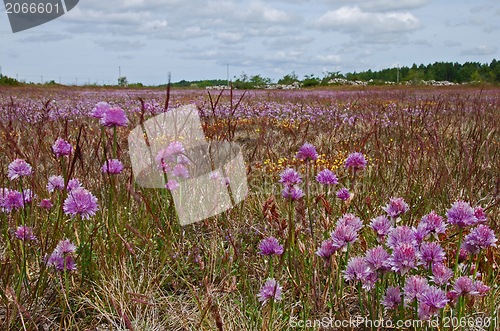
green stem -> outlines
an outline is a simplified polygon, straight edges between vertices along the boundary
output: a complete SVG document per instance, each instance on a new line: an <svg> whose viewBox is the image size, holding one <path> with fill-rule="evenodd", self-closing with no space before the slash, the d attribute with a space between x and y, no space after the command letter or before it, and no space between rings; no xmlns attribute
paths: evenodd
<svg viewBox="0 0 500 331"><path fill-rule="evenodd" d="M459 238L456 255L455 261L454 272L454 276L457 277L458 268L460 252L461 248L463 233L463 229L461 226L459 229Z"/></svg>

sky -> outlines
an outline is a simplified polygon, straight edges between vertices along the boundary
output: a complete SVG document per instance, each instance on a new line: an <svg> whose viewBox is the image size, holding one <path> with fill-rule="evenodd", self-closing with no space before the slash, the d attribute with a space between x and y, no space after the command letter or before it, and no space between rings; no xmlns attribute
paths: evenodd
<svg viewBox="0 0 500 331"><path fill-rule="evenodd" d="M447 61L463 63L469 61L488 63L493 59L500 59L500 0L249 0L245 1L231 0L81 0L75 8L59 18L28 30L12 33L4 6L0 10L0 66L3 74L22 80L37 82L53 80L65 84L88 83L115 84L120 73L131 83L138 82L150 85L166 84L169 72L173 82L184 80L222 79L239 77L244 73L249 76L260 75L276 81L285 75L294 72L301 78L305 75L323 76L327 72L351 72Z"/></svg>

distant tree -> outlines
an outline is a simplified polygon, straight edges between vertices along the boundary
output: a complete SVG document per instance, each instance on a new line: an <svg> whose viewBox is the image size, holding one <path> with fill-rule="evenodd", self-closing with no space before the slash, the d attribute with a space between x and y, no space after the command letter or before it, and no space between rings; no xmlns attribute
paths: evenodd
<svg viewBox="0 0 500 331"><path fill-rule="evenodd" d="M305 75L303 81L302 80L303 87L312 87L317 86L320 84L321 80L317 77L316 77L312 74L310 75Z"/></svg>
<svg viewBox="0 0 500 331"><path fill-rule="evenodd" d="M294 71L291 73L286 75L282 78L278 80L278 84L289 85L290 85L296 82L299 82L299 79L296 73Z"/></svg>
<svg viewBox="0 0 500 331"><path fill-rule="evenodd" d="M118 86L124 87L128 86L128 81L126 77L124 76L118 78Z"/></svg>

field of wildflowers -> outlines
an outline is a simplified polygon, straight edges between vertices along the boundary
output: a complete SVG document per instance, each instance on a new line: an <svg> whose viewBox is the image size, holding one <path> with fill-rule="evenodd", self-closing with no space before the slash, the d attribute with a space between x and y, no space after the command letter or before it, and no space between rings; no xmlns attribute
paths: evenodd
<svg viewBox="0 0 500 331"><path fill-rule="evenodd" d="M58 88L0 88L0 323L2 330L247 330L332 329L384 329L393 324L409 330L497 330L500 301L498 235L500 228L500 89L454 88L378 88L357 90L241 91L137 90ZM126 140L131 130L155 115L188 104L196 104L207 140L236 141L244 152L249 192L245 200L226 212L194 224L180 226L171 194L189 174L182 141L169 142L155 158L159 169L170 175L165 189L142 188L134 182ZM228 186L228 178L213 178ZM366 323L342 324L355 319ZM384 321L384 328L373 321Z"/></svg>

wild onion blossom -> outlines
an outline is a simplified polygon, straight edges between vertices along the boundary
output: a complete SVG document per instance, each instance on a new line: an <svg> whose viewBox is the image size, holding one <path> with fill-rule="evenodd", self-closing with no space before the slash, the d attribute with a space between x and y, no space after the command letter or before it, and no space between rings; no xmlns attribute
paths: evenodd
<svg viewBox="0 0 500 331"><path fill-rule="evenodd" d="M368 265L372 271L385 271L390 269L389 257L390 257L389 253L380 245L366 251L365 260Z"/></svg>
<svg viewBox="0 0 500 331"><path fill-rule="evenodd" d="M455 225L459 228L463 228L472 225L476 224L478 220L475 214L474 210L470 205L470 204L461 200L458 200L452 204L452 206L447 212L447 217L448 223Z"/></svg>
<svg viewBox="0 0 500 331"><path fill-rule="evenodd" d="M284 252L283 246L280 245L278 241L275 237L267 237L260 242L259 247L260 250L258 254L259 254L267 256L274 255L280 255Z"/></svg>
<svg viewBox="0 0 500 331"><path fill-rule="evenodd" d="M24 201L22 193L15 190L10 190L6 188L2 188L1 190L0 188L0 210L8 213L12 211L13 210L19 209L24 207Z"/></svg>
<svg viewBox="0 0 500 331"><path fill-rule="evenodd" d="M326 260L328 260L334 253L340 249L340 247L330 238L331 239L327 239L322 242L320 247L316 252L316 254Z"/></svg>
<svg viewBox="0 0 500 331"><path fill-rule="evenodd" d="M362 153L357 152L349 154L345 161L345 167L347 168L351 168L355 170L361 169L365 169L367 162L364 155Z"/></svg>
<svg viewBox="0 0 500 331"><path fill-rule="evenodd" d="M90 114L90 116L95 118L100 119L104 117L104 114L112 107L106 102L100 102L96 104L96 105L92 110Z"/></svg>
<svg viewBox="0 0 500 331"><path fill-rule="evenodd" d="M427 289L429 286L427 281L424 277L415 275L407 278L405 282L404 288L404 292L405 302L409 304L415 300L420 300L422 295Z"/></svg>
<svg viewBox="0 0 500 331"><path fill-rule="evenodd" d="M68 192L74 191L73 190L78 188L82 188L82 185L79 179L77 178L73 178L68 181L67 188L66 188Z"/></svg>
<svg viewBox="0 0 500 331"><path fill-rule="evenodd" d="M100 124L106 127L112 127L123 126L121 127L127 126L129 122L124 110L118 107L112 107L105 111L103 115L100 119Z"/></svg>
<svg viewBox="0 0 500 331"><path fill-rule="evenodd" d="M360 231L363 227L363 223L360 218L356 216L353 214L348 213L343 215L342 216L338 221L337 220L336 227L343 226L348 226L352 227L355 231Z"/></svg>
<svg viewBox="0 0 500 331"><path fill-rule="evenodd" d="M455 280L455 282L453 285L453 292L454 292L459 296L464 296L470 294L470 295L474 295L478 294L475 290L474 286L474 282L470 277L466 276L461 276Z"/></svg>
<svg viewBox="0 0 500 331"><path fill-rule="evenodd" d="M477 295L481 297L486 295L487 293L490 289L490 287L486 285L481 281L480 280L476 280L473 285L473 292L476 293L477 293Z"/></svg>
<svg viewBox="0 0 500 331"><path fill-rule="evenodd" d="M487 218L485 213L484 212L483 208L480 206L474 208L474 215L475 215L477 219L477 223L482 223L486 222Z"/></svg>
<svg viewBox="0 0 500 331"><path fill-rule="evenodd" d="M40 207L47 210L51 209L53 205L50 199L42 199L40 203L39 202L39 207Z"/></svg>
<svg viewBox="0 0 500 331"><path fill-rule="evenodd" d="M338 184L338 179L334 172L328 169L324 169L317 174L316 179L317 182L324 185L334 185Z"/></svg>
<svg viewBox="0 0 500 331"><path fill-rule="evenodd" d="M22 241L30 241L35 240L37 239L35 235L33 234L33 230L31 227L25 226L19 226L16 230L14 234L16 237Z"/></svg>
<svg viewBox="0 0 500 331"><path fill-rule="evenodd" d="M393 248L393 251L389 261L393 271L400 273L402 275L406 274L409 271L418 267L419 263L419 253L416 247L412 245L407 243L402 243Z"/></svg>
<svg viewBox="0 0 500 331"><path fill-rule="evenodd" d="M471 230L469 234L465 238L462 247L472 254L476 254L483 249L490 247L496 247L496 243L497 239L493 230L486 225L480 224L475 228Z"/></svg>
<svg viewBox="0 0 500 331"><path fill-rule="evenodd" d="M441 286L448 284L449 280L453 277L453 271L444 264L435 264L433 265L432 266L432 274L431 279L436 285Z"/></svg>
<svg viewBox="0 0 500 331"><path fill-rule="evenodd" d="M72 255L76 250L76 246L67 239L60 241L56 247L53 252L48 258L46 262L48 266L52 266L58 271L72 271L76 270L76 264L74 260Z"/></svg>
<svg viewBox="0 0 500 331"><path fill-rule="evenodd" d="M394 309L398 307L398 306L402 301L401 296L401 292L399 287L395 287L389 286L387 289L385 294L382 300L381 299L381 303L385 308L386 309Z"/></svg>
<svg viewBox="0 0 500 331"><path fill-rule="evenodd" d="M373 287L377 279L377 275L373 272L371 270L369 266L363 257L354 257L349 260L346 268L343 273L344 277L347 281L358 281L362 283L363 288L369 290Z"/></svg>
<svg viewBox="0 0 500 331"><path fill-rule="evenodd" d="M8 169L8 177L10 180L14 180L18 178L23 177L30 176L32 173L32 169L31 165L26 162L25 160L21 159L17 159L15 160L9 164Z"/></svg>
<svg viewBox="0 0 500 331"><path fill-rule="evenodd" d="M343 201L346 201L350 199L351 195L348 189L346 188L340 188L342 189L338 190L336 194L337 198Z"/></svg>
<svg viewBox="0 0 500 331"><path fill-rule="evenodd" d="M399 245L404 244L408 244L412 246L417 246L417 241L415 235L414 229L404 225L392 229L389 233L386 240L389 247L393 249Z"/></svg>
<svg viewBox="0 0 500 331"><path fill-rule="evenodd" d="M122 163L117 159L110 159L105 162L101 168L101 172L108 174L119 174L123 171L124 167Z"/></svg>
<svg viewBox="0 0 500 331"><path fill-rule="evenodd" d="M171 191L173 191L177 189L180 186L178 181L177 181L173 179L169 179L165 185L165 189L166 188Z"/></svg>
<svg viewBox="0 0 500 331"><path fill-rule="evenodd" d="M300 174L295 170L292 168L287 168L281 172L279 182L280 183L286 186L291 186L296 185L302 183L302 178Z"/></svg>
<svg viewBox="0 0 500 331"><path fill-rule="evenodd" d="M296 155L296 158L302 160L306 161L313 160L311 161L316 161L318 157L318 154L315 146L309 143L306 143L300 147Z"/></svg>
<svg viewBox="0 0 500 331"><path fill-rule="evenodd" d="M343 248L347 246L347 244L351 243L357 240L358 238L358 233L354 227L346 225L336 226L335 228L331 233L331 238L334 244L340 248Z"/></svg>
<svg viewBox="0 0 500 331"><path fill-rule="evenodd" d="M442 217L435 213L435 211L431 211L430 213L422 217L421 222L420 220L419 226L425 227L426 231L430 233L442 234L446 232L447 225L448 224L444 222L443 217Z"/></svg>
<svg viewBox="0 0 500 331"><path fill-rule="evenodd" d="M405 202L403 198L390 198L389 202L383 209L389 216L394 218L399 216L405 213L409 210L408 204Z"/></svg>
<svg viewBox="0 0 500 331"><path fill-rule="evenodd" d="M53 153L59 158L60 157L67 156L71 154L73 150L73 149L72 145L68 142L61 138L57 138L51 148Z"/></svg>
<svg viewBox="0 0 500 331"><path fill-rule="evenodd" d="M438 243L434 242L425 242L421 244L420 248L421 260L425 262L427 266L431 265L440 264L445 260L445 253L442 247Z"/></svg>
<svg viewBox="0 0 500 331"><path fill-rule="evenodd" d="M263 306L268 300L280 301L282 298L282 288L279 284L274 278L269 278L265 283L260 290L258 296L257 294L258 300L258 301L262 302Z"/></svg>
<svg viewBox="0 0 500 331"><path fill-rule="evenodd" d="M285 187L282 191L282 196L286 199L293 201L296 201L300 199L304 196L304 192L297 186L285 186Z"/></svg>
<svg viewBox="0 0 500 331"><path fill-rule="evenodd" d="M77 188L69 192L68 196L65 200L63 205L63 209L65 213L73 216L78 215L85 219L88 219L96 213L98 209L97 198L90 192L83 188Z"/></svg>
<svg viewBox="0 0 500 331"><path fill-rule="evenodd" d="M392 229L392 222L385 216L381 215L373 219L372 220L369 225L376 233L379 240L383 240L387 234L389 234Z"/></svg>
<svg viewBox="0 0 500 331"><path fill-rule="evenodd" d="M50 176L48 179L47 189L50 194L56 190L63 190L64 188L64 179L63 177L59 175L60 176Z"/></svg>
<svg viewBox="0 0 500 331"><path fill-rule="evenodd" d="M434 286L428 286L426 290L422 294L420 298L420 305L426 305L426 318L438 314L439 310L445 307L449 300L448 299L445 292L439 288Z"/></svg>

